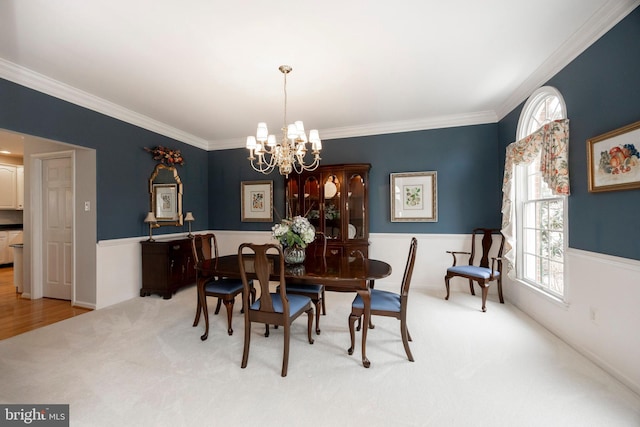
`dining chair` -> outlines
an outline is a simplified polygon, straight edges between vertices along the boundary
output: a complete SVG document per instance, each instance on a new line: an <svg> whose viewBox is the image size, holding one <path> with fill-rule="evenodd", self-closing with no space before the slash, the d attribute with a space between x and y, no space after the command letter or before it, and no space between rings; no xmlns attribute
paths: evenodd
<svg viewBox="0 0 640 427"><path fill-rule="evenodd" d="M214 314L218 314L222 303L224 303L227 314L228 335L233 335L232 322L232 318L233 308L236 296L243 292L243 285L242 280L230 278L222 278L211 275L204 275L199 271L197 271L196 280L198 288L197 307L193 327L198 325L201 313L204 312L205 322L205 332L201 337L202 341L207 339L209 330L209 323L207 301L206 297L214 297L218 298L216 308ZM214 234L194 235L192 242L192 247L194 259L196 264L208 259L213 259L217 260L218 256L217 240ZM252 285L249 291L253 301L255 299L255 290Z"/></svg>
<svg viewBox="0 0 640 427"><path fill-rule="evenodd" d="M502 258L505 240L504 236L499 229L475 228L472 233L471 252L455 251L446 251L453 255L453 265L447 269L445 278L446 294L445 300L448 300L450 295L450 284L449 282L452 277L462 277L468 279L471 294L475 295L473 284L474 280L482 288L482 312L486 312L486 301L489 287L492 281L496 281L498 286L498 291L500 303L504 303L502 288ZM457 259L456 255L469 255L469 265L457 265ZM499 244L496 257L490 257L490 252L493 246ZM480 251L476 249L476 237L482 235ZM474 265L476 254L481 251L479 265ZM491 266L489 266L489 259L491 259Z"/></svg>
<svg viewBox="0 0 640 427"><path fill-rule="evenodd" d="M310 298L315 305L316 325L316 334L320 335L321 331L319 325L321 310L323 315L326 315L325 298L325 287L321 284L311 284L293 279L288 279L286 285L287 294L293 294L306 296ZM312 247L311 255L325 257L327 245L326 235L322 232L316 232L316 238Z"/></svg>
<svg viewBox="0 0 640 427"><path fill-rule="evenodd" d="M408 295L415 262L417 247L417 240L414 236L411 240L408 257L399 293L392 292L373 288L370 289L371 303L370 314L389 317L393 317L400 320L400 328L401 336L405 351L409 361L414 361L408 342L412 340L408 330L406 321L407 313ZM352 356L355 346L355 336L354 327L355 321L360 319L364 314L364 303L360 295L357 295L352 304L352 309L349 318L349 326L351 346L348 350L348 354Z"/></svg>
<svg viewBox="0 0 640 427"><path fill-rule="evenodd" d="M290 329L292 322L303 313L307 313L308 319L307 331L309 344L315 343L312 337L313 319L313 308L311 299L305 296L292 294L288 295L286 291L284 255L280 246L273 244L259 244L244 243L239 246L238 253L239 268L244 288L243 298L245 305L245 330L243 354L241 367L246 369L249 353L252 321L265 324L265 336L269 337L269 325L276 325L283 326L284 332L284 351L281 375L285 377L287 373L289 353ZM248 273L255 274L261 293L259 298L250 305L248 299L250 283ZM278 277L279 286L277 292L271 294L269 285L271 272ZM274 265L275 261L273 257L268 257L268 251L279 255L279 265Z"/></svg>

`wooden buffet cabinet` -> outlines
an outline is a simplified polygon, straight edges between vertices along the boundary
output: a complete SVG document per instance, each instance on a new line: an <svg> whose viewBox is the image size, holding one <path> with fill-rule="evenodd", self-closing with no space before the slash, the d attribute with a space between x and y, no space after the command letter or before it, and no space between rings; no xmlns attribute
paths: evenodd
<svg viewBox="0 0 640 427"><path fill-rule="evenodd" d="M164 299L170 299L179 288L194 284L196 280L196 272L192 252L192 239L184 238L175 240L142 241L142 286L140 292L141 297L157 293L162 295Z"/></svg>
<svg viewBox="0 0 640 427"><path fill-rule="evenodd" d="M285 181L287 212L289 216L302 215L308 218L317 231L323 232L327 238L327 255L336 256L347 256L355 252L361 252L364 257L368 257L369 237L368 190L370 164L342 164L338 165L323 165L312 171L306 171L301 174L291 174Z"/></svg>

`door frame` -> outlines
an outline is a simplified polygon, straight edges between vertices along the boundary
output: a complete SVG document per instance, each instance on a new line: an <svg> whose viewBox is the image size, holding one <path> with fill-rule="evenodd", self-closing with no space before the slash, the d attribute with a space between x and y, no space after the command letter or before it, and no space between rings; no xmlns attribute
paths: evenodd
<svg viewBox="0 0 640 427"><path fill-rule="evenodd" d="M42 199L43 193L43 162L46 160L62 158L69 158L71 162L72 188L72 247L72 279L71 304L74 305L76 301L76 211L76 160L75 151L70 150L56 152L30 155L31 167L31 223L32 228L31 241L32 250L31 255L31 299L38 299L43 298L43 217L43 203Z"/></svg>

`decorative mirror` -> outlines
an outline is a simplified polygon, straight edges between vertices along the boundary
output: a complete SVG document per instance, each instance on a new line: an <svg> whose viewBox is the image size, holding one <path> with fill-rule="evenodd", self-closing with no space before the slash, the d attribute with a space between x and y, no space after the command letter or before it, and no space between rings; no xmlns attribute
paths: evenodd
<svg viewBox="0 0 640 427"><path fill-rule="evenodd" d="M151 207L150 209L156 217L158 226L183 226L182 202L183 188L180 178L175 167L157 164L149 180L150 203Z"/></svg>

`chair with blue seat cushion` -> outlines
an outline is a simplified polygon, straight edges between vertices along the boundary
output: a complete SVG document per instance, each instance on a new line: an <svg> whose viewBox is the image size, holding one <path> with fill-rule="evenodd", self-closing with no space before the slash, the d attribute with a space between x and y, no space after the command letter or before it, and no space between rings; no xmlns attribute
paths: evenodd
<svg viewBox="0 0 640 427"><path fill-rule="evenodd" d="M447 251L447 253L451 253L453 257L453 265L447 269L445 279L446 291L447 293L445 299L448 300L450 295L450 279L453 277L460 277L468 279L471 294L475 295L473 284L474 280L482 288L482 311L486 313L486 301L490 284L495 280L497 283L500 303L504 303L502 288L502 258L505 240L504 236L499 229L476 228L472 234L471 252L453 251ZM456 255L469 255L469 265L457 265L458 260ZM476 249L476 241L481 237L481 251ZM477 253L479 256L479 263L474 265ZM496 256L490 256L493 250ZM488 263L491 258L491 265Z"/></svg>
<svg viewBox="0 0 640 427"><path fill-rule="evenodd" d="M248 243L239 245L238 254L239 269L244 287L243 295L245 307L250 307L245 310L245 331L243 355L241 367L246 368L248 360L252 322L264 323L266 328L265 337L269 337L269 325L283 326L284 332L284 351L281 376L287 376L291 323L303 313L307 313L308 321L308 340L311 345L315 342L312 337L313 321L313 308L311 298L300 295L288 295L286 291L284 256L280 245L268 244L259 245ZM255 276L254 284L257 280L261 293L260 298L253 303L249 305L250 282L248 275ZM270 278L277 277L279 284L277 292L270 293ZM270 255L279 255L278 259Z"/></svg>
<svg viewBox="0 0 640 427"><path fill-rule="evenodd" d="M316 321L316 334L320 335L321 331L319 325L321 310L322 307L322 314L326 314L325 301L325 289L323 284L311 284L304 282L300 282L292 279L287 280L286 288L287 294L293 294L306 296L310 298L315 305ZM321 232L316 232L316 237L313 245L313 249L306 256L320 256L325 257L326 253L327 243L325 234Z"/></svg>
<svg viewBox="0 0 640 427"><path fill-rule="evenodd" d="M198 289L197 308L193 325L194 327L198 325L201 313L204 312L205 322L205 332L201 337L202 341L207 339L209 330L209 321L208 314L207 297L214 297L218 298L215 314L219 313L221 303L224 303L227 313L228 334L233 335L232 322L232 318L233 308L236 296L243 292L243 285L241 279L223 278L205 275L201 272L197 270L196 280ZM206 259L218 258L217 242L214 234L205 234L201 235L195 235L192 242L192 249L194 260L196 264ZM251 285L251 292L252 300L255 300L255 289Z"/></svg>
<svg viewBox="0 0 640 427"><path fill-rule="evenodd" d="M411 240L409 253L401 285L400 293L396 293L373 288L370 289L371 299L371 305L370 312L372 316L375 315L393 317L400 320L400 326L401 336L406 354L410 362L414 360L408 342L412 340L408 330L406 321L407 313L408 295L415 262L417 247L417 240L414 236ZM351 346L348 351L351 356L355 347L355 337L354 326L356 320L360 320L364 313L364 303L359 294L353 301L351 313L349 317L349 327L351 342Z"/></svg>

